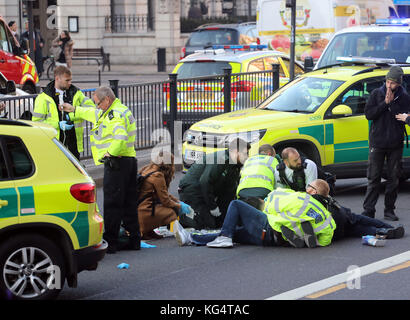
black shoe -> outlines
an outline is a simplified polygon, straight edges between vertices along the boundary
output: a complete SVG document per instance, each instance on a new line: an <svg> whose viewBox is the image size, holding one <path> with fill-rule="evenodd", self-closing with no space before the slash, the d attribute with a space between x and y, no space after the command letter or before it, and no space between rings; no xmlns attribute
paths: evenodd
<svg viewBox="0 0 410 320"><path fill-rule="evenodd" d="M403 237L405 232L403 225L399 225L399 226L392 228L381 228L377 229L376 234L385 235L387 239L398 239Z"/></svg>
<svg viewBox="0 0 410 320"><path fill-rule="evenodd" d="M375 218L375 214L374 212L364 211L363 211L361 215L366 216L371 218Z"/></svg>
<svg viewBox="0 0 410 320"><path fill-rule="evenodd" d="M119 248L117 249L122 250L131 250L129 251L139 250L141 249L141 245L140 242L141 242L139 238L133 238L129 237L131 238L123 245Z"/></svg>
<svg viewBox="0 0 410 320"><path fill-rule="evenodd" d="M112 244L109 244L106 252L108 254L115 254L117 251L117 246Z"/></svg>
<svg viewBox="0 0 410 320"><path fill-rule="evenodd" d="M304 239L300 238L291 230L285 226L281 226L281 231L291 245L297 248L302 248L305 246L305 242Z"/></svg>
<svg viewBox="0 0 410 320"><path fill-rule="evenodd" d="M384 219L392 221L397 221L400 219L395 215L394 211L390 210L392 211L385 211L384 214Z"/></svg>
<svg viewBox="0 0 410 320"><path fill-rule="evenodd" d="M309 248L315 248L317 245L316 241L316 237L312 226L310 222L309 221L305 221L301 223L301 227L304 233L304 240L306 244Z"/></svg>

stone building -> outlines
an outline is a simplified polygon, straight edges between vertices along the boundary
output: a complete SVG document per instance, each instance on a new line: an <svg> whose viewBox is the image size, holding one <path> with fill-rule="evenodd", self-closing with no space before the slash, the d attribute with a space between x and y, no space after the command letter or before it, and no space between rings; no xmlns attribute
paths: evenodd
<svg viewBox="0 0 410 320"><path fill-rule="evenodd" d="M180 33L180 17L187 17L190 6L199 6L201 2L207 8L205 16L222 16L223 1L235 1L236 14L245 16L251 7L255 16L256 0L86 0L32 0L34 27L39 30L46 41L43 54L47 54L52 40L63 30L69 30L77 48L99 48L103 46L105 51L111 53L111 64L157 64L157 48L166 48L166 64L174 64L179 60L181 48L189 35ZM0 0L0 13L7 21L14 20L18 22L20 30L24 31L24 23L27 19L26 0Z"/></svg>

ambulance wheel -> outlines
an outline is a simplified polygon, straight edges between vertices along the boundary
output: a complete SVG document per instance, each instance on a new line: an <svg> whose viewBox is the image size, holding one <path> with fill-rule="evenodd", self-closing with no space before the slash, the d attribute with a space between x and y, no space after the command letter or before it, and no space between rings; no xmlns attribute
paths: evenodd
<svg viewBox="0 0 410 320"><path fill-rule="evenodd" d="M65 274L64 260L59 248L50 240L45 237L33 233L15 235L2 243L0 250L0 292L6 299L21 300L43 300L56 298L64 284Z"/></svg>

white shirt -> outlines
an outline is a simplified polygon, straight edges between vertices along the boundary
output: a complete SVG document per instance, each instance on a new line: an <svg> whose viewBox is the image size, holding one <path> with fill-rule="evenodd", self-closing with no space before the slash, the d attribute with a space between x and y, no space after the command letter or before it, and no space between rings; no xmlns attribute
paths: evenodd
<svg viewBox="0 0 410 320"><path fill-rule="evenodd" d="M317 179L318 174L317 173L317 168L316 164L312 161L308 159L305 160L306 164L307 164L305 169L304 169L306 186L312 182ZM275 174L276 188L289 188L286 184L282 184L280 178L279 172L275 167ZM285 170L285 174L287 178L289 181L293 181L293 170L289 168L286 166Z"/></svg>
<svg viewBox="0 0 410 320"><path fill-rule="evenodd" d="M59 93L59 103L60 105L64 103L63 96L64 98L64 92L66 91L61 90L56 88L56 92Z"/></svg>

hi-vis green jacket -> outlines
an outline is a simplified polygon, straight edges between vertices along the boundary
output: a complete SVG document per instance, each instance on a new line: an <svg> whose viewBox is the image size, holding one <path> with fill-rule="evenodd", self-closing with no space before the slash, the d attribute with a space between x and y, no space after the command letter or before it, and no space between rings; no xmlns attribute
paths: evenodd
<svg viewBox="0 0 410 320"><path fill-rule="evenodd" d="M305 221L310 221L314 230L317 240L317 245L324 246L330 245L336 225L330 213L321 203L305 192L296 192L290 189L284 189L278 188L268 195L264 210L267 215L269 223L274 230L281 232L281 226L283 225L294 231L297 236L303 238L303 231L300 224ZM282 235L285 240L287 239Z"/></svg>
<svg viewBox="0 0 410 320"><path fill-rule="evenodd" d="M102 164L98 160L102 158L106 152L113 156L120 156L135 157L136 153L134 145L136 136L136 122L130 110L117 98L113 102L111 106L105 111L95 108L91 108L77 107L74 113L74 118L78 117L93 123L90 139L93 158L96 165Z"/></svg>
<svg viewBox="0 0 410 320"><path fill-rule="evenodd" d="M54 82L51 82L43 92L39 94L35 100L34 108L32 117L32 121L43 122L48 124L57 130L57 139L60 138L59 115L57 106L52 96L55 95ZM77 107L81 106L84 107L95 107L95 106L92 100L84 95L83 92L74 86L71 86L67 91L68 95L72 96L72 106ZM84 120L70 114L70 118L74 123L78 152L84 151L83 144Z"/></svg>
<svg viewBox="0 0 410 320"><path fill-rule="evenodd" d="M278 160L276 158L266 155L256 155L248 158L245 162L243 167L241 171L241 177L237 191L237 196L241 190L251 188L263 188L267 189L271 191L275 188L275 169L278 164Z"/></svg>

